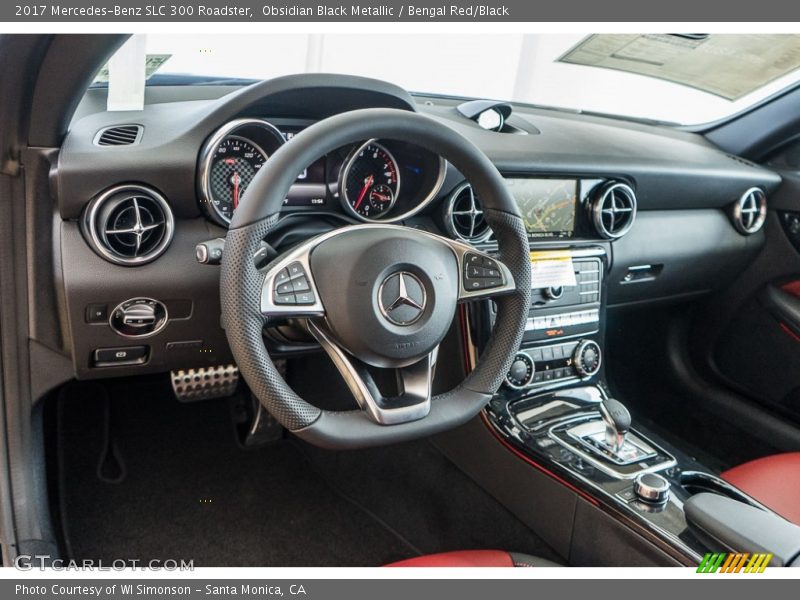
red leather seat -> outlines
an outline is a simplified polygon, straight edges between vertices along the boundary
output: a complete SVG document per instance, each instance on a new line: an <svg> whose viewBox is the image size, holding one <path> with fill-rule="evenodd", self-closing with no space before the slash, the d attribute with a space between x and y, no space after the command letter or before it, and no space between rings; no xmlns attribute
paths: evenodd
<svg viewBox="0 0 800 600"><path fill-rule="evenodd" d="M561 566L553 562L523 554L494 550L468 550L426 555L404 560L387 565L389 567L533 567L537 566L544 567L556 567Z"/></svg>
<svg viewBox="0 0 800 600"><path fill-rule="evenodd" d="M800 452L794 452L769 456L744 463L721 474L722 478L793 523L800 525Z"/></svg>

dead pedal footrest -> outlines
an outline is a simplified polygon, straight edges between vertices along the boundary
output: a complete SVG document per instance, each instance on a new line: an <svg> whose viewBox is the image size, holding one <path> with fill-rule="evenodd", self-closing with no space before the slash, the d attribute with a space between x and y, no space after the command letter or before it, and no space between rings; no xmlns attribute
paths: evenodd
<svg viewBox="0 0 800 600"><path fill-rule="evenodd" d="M239 378L239 370L236 365L231 364L211 367L203 367L170 371L172 387L177 399L182 402L188 402L226 397L233 395L238 384Z"/></svg>

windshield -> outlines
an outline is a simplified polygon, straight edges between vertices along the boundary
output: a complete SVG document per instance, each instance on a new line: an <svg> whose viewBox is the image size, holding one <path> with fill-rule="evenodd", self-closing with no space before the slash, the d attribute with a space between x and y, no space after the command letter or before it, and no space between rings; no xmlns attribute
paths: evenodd
<svg viewBox="0 0 800 600"><path fill-rule="evenodd" d="M234 80L261 80L292 73L321 72L361 75L386 80L416 93L496 99L687 125L706 123L726 118L797 82L800 77L800 36L775 34L603 34L587 36L580 34L325 34L177 35L136 35L120 51L137 46L148 84L211 84ZM108 80L108 68L102 69L94 83L102 84Z"/></svg>

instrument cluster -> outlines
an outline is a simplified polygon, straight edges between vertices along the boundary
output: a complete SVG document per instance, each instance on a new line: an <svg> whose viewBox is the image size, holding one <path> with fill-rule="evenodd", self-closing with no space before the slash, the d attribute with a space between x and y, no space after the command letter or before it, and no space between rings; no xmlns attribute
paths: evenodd
<svg viewBox="0 0 800 600"><path fill-rule="evenodd" d="M434 153L405 142L371 139L339 149L319 158L300 173L284 201L284 212L316 211L321 212L340 212L353 219L369 222L395 222L418 214L436 197L443 183L446 170L446 162ZM282 145L288 143L306 124L286 123L278 126L261 118L242 118L227 123L210 136L203 146L199 156L197 189L200 206L208 218L224 227L228 226L248 187L259 170Z"/></svg>

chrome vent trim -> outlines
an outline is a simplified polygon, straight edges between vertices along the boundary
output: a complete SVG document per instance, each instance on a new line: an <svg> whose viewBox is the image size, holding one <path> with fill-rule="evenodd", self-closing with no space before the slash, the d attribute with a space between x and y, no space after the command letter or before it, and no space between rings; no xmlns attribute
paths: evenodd
<svg viewBox="0 0 800 600"><path fill-rule="evenodd" d="M617 182L612 182L601 187L594 200L589 206L592 220L598 233L605 239L618 239L630 230L635 220L637 211L637 200L633 190L628 184Z"/></svg>
<svg viewBox="0 0 800 600"><path fill-rule="evenodd" d="M765 222L767 213L767 201L765 192L756 186L747 190L737 201L733 206L732 211L732 220L734 225L738 232L744 235L751 235L758 232L763 226Z"/></svg>
<svg viewBox="0 0 800 600"><path fill-rule="evenodd" d="M103 258L113 263L126 266L136 266L148 263L159 257L167 248L173 239L174 231L174 218L171 210L164 197L153 189L143 186L126 184L109 189L93 199L85 209L81 225L85 238L94 251Z"/></svg>
<svg viewBox="0 0 800 600"><path fill-rule="evenodd" d="M130 125L122 125L107 127L99 131L96 135L93 143L98 146L121 146L137 144L140 140L144 128L140 125L132 124Z"/></svg>
<svg viewBox="0 0 800 600"><path fill-rule="evenodd" d="M472 187L469 183L465 182L455 188L448 198L445 204L444 225L452 238L472 244L484 242L490 239L492 232L483 215L483 211L479 201L473 192Z"/></svg>

